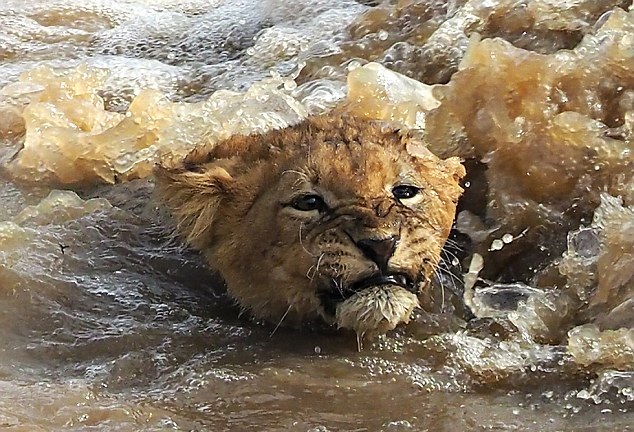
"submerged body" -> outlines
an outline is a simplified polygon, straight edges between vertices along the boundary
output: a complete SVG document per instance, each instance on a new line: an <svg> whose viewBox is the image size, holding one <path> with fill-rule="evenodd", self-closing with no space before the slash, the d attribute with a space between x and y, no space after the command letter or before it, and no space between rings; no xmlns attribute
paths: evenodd
<svg viewBox="0 0 634 432"><path fill-rule="evenodd" d="M435 269L452 224L464 169L456 158L443 161L432 154L407 134L375 123L340 114L331 114L312 118L294 126L262 135L236 136L217 144L197 148L182 161L165 163L156 169L158 194L174 215L179 231L193 247L203 252L212 268L221 275L231 296L254 316L276 322L295 323L322 319L329 323L354 330L360 335L381 334L408 320Z"/></svg>

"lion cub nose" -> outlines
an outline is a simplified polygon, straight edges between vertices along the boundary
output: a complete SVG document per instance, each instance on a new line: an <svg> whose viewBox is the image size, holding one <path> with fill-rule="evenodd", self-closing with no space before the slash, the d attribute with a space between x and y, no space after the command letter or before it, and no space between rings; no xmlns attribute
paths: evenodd
<svg viewBox="0 0 634 432"><path fill-rule="evenodd" d="M386 272L388 262L394 252L398 238L393 236L381 239L363 239L356 242L357 247L362 251L365 256L377 264L381 272Z"/></svg>

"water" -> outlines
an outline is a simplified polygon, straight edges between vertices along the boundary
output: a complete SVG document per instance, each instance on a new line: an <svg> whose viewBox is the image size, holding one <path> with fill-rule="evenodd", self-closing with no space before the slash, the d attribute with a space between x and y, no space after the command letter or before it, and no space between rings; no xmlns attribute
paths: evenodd
<svg viewBox="0 0 634 432"><path fill-rule="evenodd" d="M0 292L0 424L8 430L402 431L505 430L527 431L630 430L634 421L634 351L632 323L634 235L632 163L634 69L628 41L634 38L634 12L624 13L631 1L524 2L520 1L393 2L376 7L370 2L335 0L277 2L133 0L123 1L8 1L0 9ZM151 197L150 167L164 153L185 154L196 142L283 126L342 102L349 88L355 112L426 129L423 135L437 152L471 158L469 183L453 239L462 247L448 252L448 271L468 273L464 296L476 318L463 311L461 285L444 273L444 310L418 311L412 323L359 352L354 336L326 328L280 329L243 317L199 257L175 239ZM389 75L371 60L430 84L450 83L433 88ZM473 32L502 38L516 46L474 40ZM544 81L524 84L527 69ZM542 99L539 89L557 89Z"/></svg>

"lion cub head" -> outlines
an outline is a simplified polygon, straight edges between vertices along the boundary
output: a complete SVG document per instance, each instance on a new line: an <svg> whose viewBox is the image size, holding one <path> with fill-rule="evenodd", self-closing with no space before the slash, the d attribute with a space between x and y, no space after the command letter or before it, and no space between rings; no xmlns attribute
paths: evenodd
<svg viewBox="0 0 634 432"><path fill-rule="evenodd" d="M218 144L196 149L179 163L165 162L156 169L157 193L172 212L180 232L191 246L203 252L212 268L222 276L232 297L255 316L277 322L296 322L319 319L355 330L358 335L383 333L408 320L412 311L418 304L417 296L433 274L452 224L464 169L456 159L441 160L420 146L408 135L372 122L339 115L327 115L312 118L294 126L260 135L236 136Z"/></svg>

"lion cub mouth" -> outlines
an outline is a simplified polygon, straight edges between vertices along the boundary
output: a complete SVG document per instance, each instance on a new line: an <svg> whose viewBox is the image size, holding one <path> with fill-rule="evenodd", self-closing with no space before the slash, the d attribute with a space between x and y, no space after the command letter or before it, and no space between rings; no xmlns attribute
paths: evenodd
<svg viewBox="0 0 634 432"><path fill-rule="evenodd" d="M322 294L321 300L325 310L335 318L335 322L339 328L347 328L355 331L360 345L363 338L383 334L393 329L399 324L408 322L413 311L419 304L415 283L405 275L396 273L387 275L381 274L375 275L358 281L346 288L339 287Z"/></svg>
<svg viewBox="0 0 634 432"><path fill-rule="evenodd" d="M349 289L354 292L351 295L373 286L388 285L392 285L400 287L416 294L414 283L408 276L398 273L385 275L381 274L372 276L361 280L354 283Z"/></svg>
<svg viewBox="0 0 634 432"><path fill-rule="evenodd" d="M399 287L412 293L417 295L417 290L416 285L412 279L401 273L394 273L384 274L380 273L359 280L348 286L342 286L342 284L333 281L332 285L326 290L320 292L320 299L323 307L328 315L335 316L337 308L340 304L355 295L369 288L385 285L389 285Z"/></svg>

